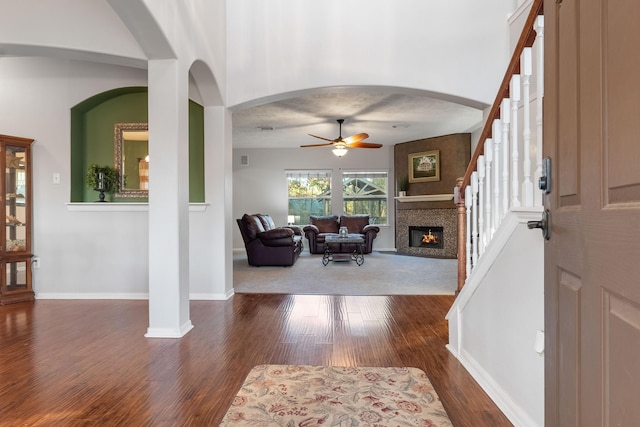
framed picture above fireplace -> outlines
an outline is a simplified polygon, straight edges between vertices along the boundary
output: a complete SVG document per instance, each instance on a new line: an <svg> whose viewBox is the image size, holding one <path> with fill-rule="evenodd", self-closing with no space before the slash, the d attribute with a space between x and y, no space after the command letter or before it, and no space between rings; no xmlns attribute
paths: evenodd
<svg viewBox="0 0 640 427"><path fill-rule="evenodd" d="M408 157L409 182L412 183L436 181L440 181L440 167L439 150L429 151L409 154Z"/></svg>

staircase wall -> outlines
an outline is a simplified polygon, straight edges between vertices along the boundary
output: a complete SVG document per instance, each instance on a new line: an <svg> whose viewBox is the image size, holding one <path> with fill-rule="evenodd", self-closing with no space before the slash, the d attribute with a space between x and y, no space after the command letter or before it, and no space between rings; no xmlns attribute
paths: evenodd
<svg viewBox="0 0 640 427"><path fill-rule="evenodd" d="M543 240L539 230L528 230L526 221L540 218L540 210L534 209L508 213L482 258L480 263L468 279L447 316L449 322L450 338L448 347L512 422L516 426L544 426L544 357L534 350L537 336L544 329L543 292L544 287Z"/></svg>

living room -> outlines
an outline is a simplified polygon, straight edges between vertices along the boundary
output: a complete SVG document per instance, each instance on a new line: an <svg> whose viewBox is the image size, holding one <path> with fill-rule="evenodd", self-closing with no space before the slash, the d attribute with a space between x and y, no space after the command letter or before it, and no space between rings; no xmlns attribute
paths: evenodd
<svg viewBox="0 0 640 427"><path fill-rule="evenodd" d="M396 212L408 208L422 208L456 209L452 197L457 177L463 175L470 155L470 143L475 137L469 128L478 127L480 123L471 123L469 118L466 130L471 133L459 141L455 136L442 138L438 135L427 135L422 139L411 141L398 140L396 144L389 144L377 149L353 149L343 157L334 156L330 147L298 148L233 148L233 210L235 218L241 218L244 213L265 213L270 215L278 226L288 225L288 214L287 171L323 171L331 173L331 212L317 213L339 215L347 213L343 211L343 199L342 186L342 173L359 171L387 173L387 218L385 223L375 223L380 229L374 242L374 250L395 252L397 248L396 235ZM435 149L441 154L439 160L445 170L437 182L417 182L409 185L408 196L450 194L451 198L443 202L402 203L396 201L396 174L407 175L408 154ZM237 252L244 252L244 244L238 229L234 228L233 248ZM344 135L365 131L356 124L348 127ZM309 224L309 218L295 217L295 224L302 226ZM449 258L455 257L455 249L445 256ZM368 138L375 142L375 134ZM300 139L310 138L304 134ZM309 243L304 239L305 246ZM450 231L455 235L455 229Z"/></svg>

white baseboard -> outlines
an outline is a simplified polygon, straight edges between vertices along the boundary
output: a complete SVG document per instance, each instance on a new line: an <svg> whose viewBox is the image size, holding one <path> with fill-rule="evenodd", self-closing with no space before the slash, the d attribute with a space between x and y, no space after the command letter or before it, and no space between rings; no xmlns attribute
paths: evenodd
<svg viewBox="0 0 640 427"><path fill-rule="evenodd" d="M449 349L481 387L513 424L516 427L544 427L535 423L535 422L498 384L474 359L463 350L457 354Z"/></svg>
<svg viewBox="0 0 640 427"><path fill-rule="evenodd" d="M36 292L35 298L40 300L51 299L81 300L97 300L101 299L106 300L148 300L148 293L58 293Z"/></svg>
<svg viewBox="0 0 640 427"><path fill-rule="evenodd" d="M192 328L193 330L193 325L190 320L182 325L179 329L167 328L148 328L147 332L144 336L148 338L180 338L187 334Z"/></svg>
<svg viewBox="0 0 640 427"><path fill-rule="evenodd" d="M234 289L230 289L225 293L204 293L190 294L190 300L227 300L234 295Z"/></svg>
<svg viewBox="0 0 640 427"><path fill-rule="evenodd" d="M35 299L42 300L53 300L57 299L74 300L148 300L149 296L148 293L58 293L36 292ZM232 289L224 293L198 293L190 294L190 300L227 300L234 295L234 290Z"/></svg>
<svg viewBox="0 0 640 427"><path fill-rule="evenodd" d="M458 359L459 357L459 355L454 346L450 345L451 344L446 344L445 347L452 355Z"/></svg>

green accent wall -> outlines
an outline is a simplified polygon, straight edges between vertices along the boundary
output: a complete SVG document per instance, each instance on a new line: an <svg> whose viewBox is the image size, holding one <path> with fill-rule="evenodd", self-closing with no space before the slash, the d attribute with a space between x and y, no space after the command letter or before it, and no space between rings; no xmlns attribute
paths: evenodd
<svg viewBox="0 0 640 427"><path fill-rule="evenodd" d="M201 203L205 201L205 184L204 173L205 169L204 156L204 107L192 101L189 101L189 200L193 203L199 202Z"/></svg>
<svg viewBox="0 0 640 427"><path fill-rule="evenodd" d="M71 108L71 191L70 198L71 202L93 202L98 200L98 192L86 187L86 170L92 163L114 166L115 157L114 148L114 123L141 122L148 122L148 96L146 87L126 87L112 90L98 94ZM189 202L204 202L204 108L193 101L189 101ZM116 202L146 202L148 199L116 198L109 194L107 199Z"/></svg>

